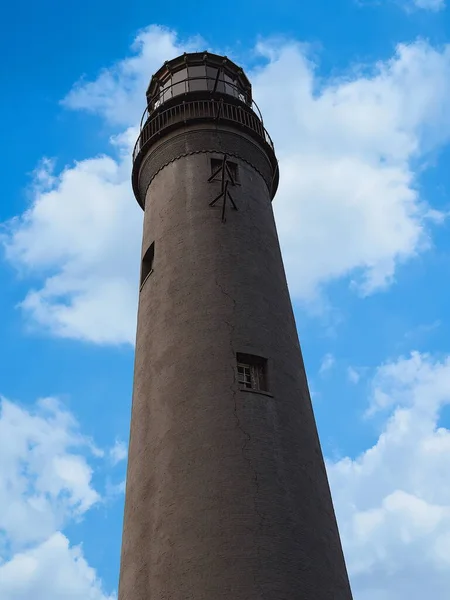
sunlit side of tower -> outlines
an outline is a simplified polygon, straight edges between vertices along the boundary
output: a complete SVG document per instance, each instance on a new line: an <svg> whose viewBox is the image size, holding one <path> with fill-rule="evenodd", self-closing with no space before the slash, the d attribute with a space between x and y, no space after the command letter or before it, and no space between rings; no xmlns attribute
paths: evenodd
<svg viewBox="0 0 450 600"><path fill-rule="evenodd" d="M119 594L119 600L351 600L351 594L284 271L271 203L278 184L278 168L273 145L253 100L251 86L243 71L227 58L208 53L192 53L167 62L152 78L147 94L147 104L133 158L133 187L137 200L145 211L133 398Z"/></svg>

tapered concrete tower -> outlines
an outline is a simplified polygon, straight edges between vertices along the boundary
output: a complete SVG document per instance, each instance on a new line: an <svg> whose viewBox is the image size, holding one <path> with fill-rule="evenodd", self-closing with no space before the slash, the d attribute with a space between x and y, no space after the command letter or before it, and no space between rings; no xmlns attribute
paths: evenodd
<svg viewBox="0 0 450 600"><path fill-rule="evenodd" d="M152 78L147 94L147 106L134 154L132 182L135 196L145 212L133 399L119 595L119 600L351 600L351 593L313 412L271 205L278 183L278 168L273 145L253 101L251 86L243 71L227 58L207 53L193 53L168 61Z"/></svg>

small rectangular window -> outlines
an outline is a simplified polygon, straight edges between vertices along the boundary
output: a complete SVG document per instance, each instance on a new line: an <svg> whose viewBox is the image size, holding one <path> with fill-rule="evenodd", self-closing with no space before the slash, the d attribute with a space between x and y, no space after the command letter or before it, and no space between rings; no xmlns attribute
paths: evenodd
<svg viewBox="0 0 450 600"><path fill-rule="evenodd" d="M147 279L153 271L154 255L154 243L152 243L145 253L142 260L141 273L140 288L142 288Z"/></svg>
<svg viewBox="0 0 450 600"><path fill-rule="evenodd" d="M222 172L225 167L225 181L228 180L234 185L238 182L238 167L237 163L226 159L224 168L224 159L216 158L211 158L211 172L212 180L222 180Z"/></svg>
<svg viewBox="0 0 450 600"><path fill-rule="evenodd" d="M251 355L238 353L237 356L237 367L238 381L242 388L260 391L268 391L267 380L267 360L263 358Z"/></svg>

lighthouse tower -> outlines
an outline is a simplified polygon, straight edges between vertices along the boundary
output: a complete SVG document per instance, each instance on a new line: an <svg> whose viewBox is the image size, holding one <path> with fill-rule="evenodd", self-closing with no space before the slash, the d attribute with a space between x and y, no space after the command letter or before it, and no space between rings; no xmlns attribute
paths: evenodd
<svg viewBox="0 0 450 600"><path fill-rule="evenodd" d="M204 53L185 54L164 64L152 78L147 93L147 105L133 157L132 186L144 218L133 399L119 593L119 600L352 600L350 588L312 407L277 235L271 203L277 189L279 175L274 146L252 97L251 85L241 68L225 57Z"/></svg>

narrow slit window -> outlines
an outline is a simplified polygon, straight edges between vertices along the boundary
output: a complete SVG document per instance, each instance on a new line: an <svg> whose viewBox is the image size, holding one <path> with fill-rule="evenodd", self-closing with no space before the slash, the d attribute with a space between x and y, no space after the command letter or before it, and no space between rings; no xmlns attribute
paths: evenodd
<svg viewBox="0 0 450 600"><path fill-rule="evenodd" d="M237 353L237 366L238 382L242 388L259 391L268 391L267 380L267 360L261 357L245 354Z"/></svg>
<svg viewBox="0 0 450 600"><path fill-rule="evenodd" d="M238 183L238 166L236 162L231 161L227 159L225 162L225 181L228 180L234 185L234 184ZM216 180L221 181L224 167L224 159L212 158L211 161L211 172L212 180Z"/></svg>
<svg viewBox="0 0 450 600"><path fill-rule="evenodd" d="M142 260L141 275L140 287L142 287L147 279L153 271L154 255L154 243L152 243L145 253Z"/></svg>

